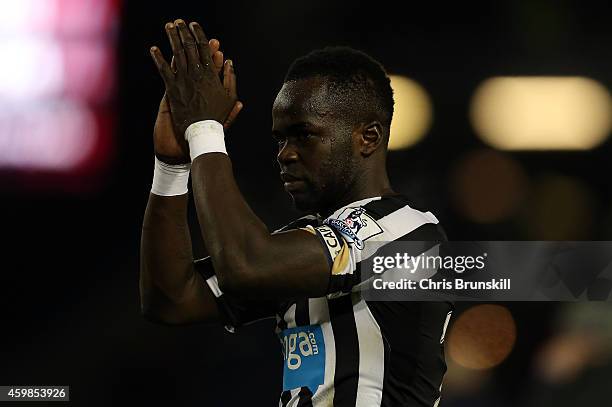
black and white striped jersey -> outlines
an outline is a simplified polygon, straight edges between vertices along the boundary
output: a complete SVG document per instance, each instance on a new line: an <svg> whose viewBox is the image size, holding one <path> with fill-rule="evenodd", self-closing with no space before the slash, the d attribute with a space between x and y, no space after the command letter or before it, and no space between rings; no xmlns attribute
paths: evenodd
<svg viewBox="0 0 612 407"><path fill-rule="evenodd" d="M284 360L283 386L279 406L351 406L363 407L386 406L438 406L443 375L446 370L443 345L444 333L452 312L452 304L444 302L382 301L368 301L363 298L359 288L362 281L361 262L374 254L371 243L378 247L388 242L405 240L439 242L447 239L434 214L410 208L406 198L399 194L361 200L342 207L325 219L314 216L303 217L278 230L303 229L318 235L328 257L330 269L330 280L328 295L318 298L305 298L289 301L246 301L230 297L220 292L210 260L196 261L196 269L201 272L217 299L230 331L240 325L264 318L276 317L276 334L280 339Z"/></svg>

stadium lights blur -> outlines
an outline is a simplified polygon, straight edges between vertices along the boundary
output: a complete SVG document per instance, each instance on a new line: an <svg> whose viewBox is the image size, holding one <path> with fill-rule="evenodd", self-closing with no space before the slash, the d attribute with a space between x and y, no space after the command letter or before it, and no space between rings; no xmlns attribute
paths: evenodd
<svg viewBox="0 0 612 407"><path fill-rule="evenodd" d="M0 111L0 167L35 169L43 169L49 171L68 171L80 165L94 153L98 136L95 115L83 104L66 101L58 101L52 105L39 105L20 110ZM20 138L8 137L16 134Z"/></svg>
<svg viewBox="0 0 612 407"><path fill-rule="evenodd" d="M453 361L464 368L479 370L492 368L503 362L509 355L514 347L516 340L516 324L511 313L505 306L494 304L482 304L471 307L460 315L453 324L448 341L449 354Z"/></svg>
<svg viewBox="0 0 612 407"><path fill-rule="evenodd" d="M497 77L486 80L477 89L472 99L470 113L472 123L477 133L484 142L495 148L503 150L586 150L594 148L603 142L609 134L612 124L612 101L608 90L601 84L591 79L583 77L537 77Z"/></svg>
<svg viewBox="0 0 612 407"><path fill-rule="evenodd" d="M28 102L36 98L51 96L60 92L64 85L62 52L57 43L46 38L29 38L24 36L16 39L3 39L0 43L0 55L11 55L10 63L0 64L0 96L2 101L6 103ZM41 61L44 61L44 69L41 69Z"/></svg>
<svg viewBox="0 0 612 407"><path fill-rule="evenodd" d="M454 205L465 217L474 222L483 223L494 223L503 221L516 213L521 207L529 188L528 186L529 180L521 164L508 154L490 149L472 150L460 158L451 171L450 184L452 201Z"/></svg>
<svg viewBox="0 0 612 407"><path fill-rule="evenodd" d="M432 109L430 99L427 93L421 85L414 81L405 77L396 75L390 75L391 84L394 94L395 108L390 133L389 150L397 150L404 149L413 145L423 138L430 126L432 117Z"/></svg>
<svg viewBox="0 0 612 407"><path fill-rule="evenodd" d="M6 62L0 65L0 168L77 174L73 170L83 171L93 169L108 159L112 110L108 106L114 87L113 34L120 2L115 0L82 1L76 0L21 0L14 2L6 2L0 15L0 54L7 56Z"/></svg>

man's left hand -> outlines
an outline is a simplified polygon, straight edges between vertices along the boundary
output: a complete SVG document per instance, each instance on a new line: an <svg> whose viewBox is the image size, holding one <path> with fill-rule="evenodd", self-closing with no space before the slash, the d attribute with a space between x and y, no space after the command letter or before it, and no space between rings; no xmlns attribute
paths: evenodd
<svg viewBox="0 0 612 407"><path fill-rule="evenodd" d="M167 23L165 27L173 53L176 70L172 70L158 47L151 47L151 54L165 84L166 90L166 97L171 111L176 134L183 135L190 124L203 120L213 120L224 123L232 111L237 100L235 76L232 63L225 64L223 71L223 83L215 71L214 64L209 51L209 43L200 25L194 21L188 27L183 20L179 19L172 23Z"/></svg>

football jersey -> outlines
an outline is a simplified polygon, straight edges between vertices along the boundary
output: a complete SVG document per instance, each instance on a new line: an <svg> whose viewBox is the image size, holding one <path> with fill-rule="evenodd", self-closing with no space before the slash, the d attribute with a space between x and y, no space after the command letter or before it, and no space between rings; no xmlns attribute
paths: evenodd
<svg viewBox="0 0 612 407"><path fill-rule="evenodd" d="M210 259L196 260L196 268L204 277L216 299L229 331L233 332L241 325L265 318L276 318L276 332L279 338L284 359L283 386L279 406L357 406L362 407L385 406L437 406L446 367L443 344L445 331L452 313L452 304L447 302L388 301L367 301L361 293L365 278L361 268L362 263L375 253L375 249L395 241L415 241L440 242L447 239L434 214L412 208L403 195L390 195L356 201L337 210L327 218L309 215L296 220L278 231L301 229L317 235L328 259L330 279L327 295L317 298L301 298L288 301L256 301L234 298L221 292Z"/></svg>

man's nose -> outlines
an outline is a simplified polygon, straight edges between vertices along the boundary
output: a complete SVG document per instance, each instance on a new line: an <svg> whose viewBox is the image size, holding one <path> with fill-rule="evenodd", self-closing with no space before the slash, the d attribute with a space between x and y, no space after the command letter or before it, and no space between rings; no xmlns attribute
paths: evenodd
<svg viewBox="0 0 612 407"><path fill-rule="evenodd" d="M296 161L300 158L297 150L293 144L286 141L283 146L279 151L277 157L277 161L281 164L285 164Z"/></svg>

